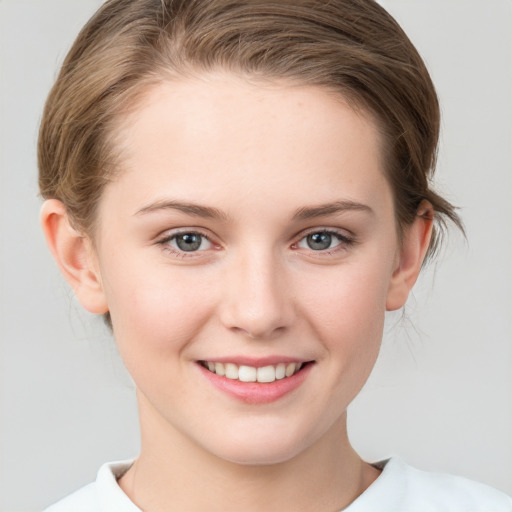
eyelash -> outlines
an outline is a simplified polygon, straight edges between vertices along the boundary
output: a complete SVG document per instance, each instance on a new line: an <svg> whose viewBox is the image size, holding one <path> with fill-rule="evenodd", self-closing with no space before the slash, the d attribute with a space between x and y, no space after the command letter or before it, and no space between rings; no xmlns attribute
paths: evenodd
<svg viewBox="0 0 512 512"><path fill-rule="evenodd" d="M329 248L316 250L311 248L307 250L317 256L323 257L332 255L339 251L347 250L356 243L356 239L352 235L348 235L332 229L317 229L319 228L301 234L299 240L291 245L292 249L300 250L299 244L312 235L329 235L339 242L336 246L330 249ZM181 235L197 235L208 242L213 247L217 247L208 235L200 231L194 230L183 230L173 233L160 240L156 241L158 245L162 246L163 250L171 254L175 257L182 258L198 257L200 253L204 252L209 249L189 251L181 250L170 245L172 241L177 239Z"/></svg>
<svg viewBox="0 0 512 512"><path fill-rule="evenodd" d="M197 235L208 242L213 246L216 246L209 236L204 233L200 231L194 230L182 230L173 233L160 240L156 241L158 245L162 246L163 250L169 253L175 257L182 258L197 257L198 253L204 252L204 250L188 251L181 250L170 245L172 241L177 239L181 235ZM204 242L202 240L201 244Z"/></svg>
<svg viewBox="0 0 512 512"><path fill-rule="evenodd" d="M336 231L338 230L316 228L316 229L303 233L298 241L293 244L291 247L299 249L298 245L312 235L328 235L339 242L336 246L332 248L320 249L316 250L311 248L306 249L316 256L322 257L334 255L339 251L343 251L348 249L356 243L356 239L353 235L349 235L344 232Z"/></svg>

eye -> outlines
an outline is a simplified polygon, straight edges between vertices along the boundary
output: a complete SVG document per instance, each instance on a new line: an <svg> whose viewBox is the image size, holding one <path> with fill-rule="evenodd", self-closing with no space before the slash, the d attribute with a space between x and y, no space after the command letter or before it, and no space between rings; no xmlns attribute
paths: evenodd
<svg viewBox="0 0 512 512"><path fill-rule="evenodd" d="M212 242L204 235L197 232L182 232L171 236L160 242L169 246L175 250L181 252L193 252L207 250L212 247Z"/></svg>
<svg viewBox="0 0 512 512"><path fill-rule="evenodd" d="M330 231L318 231L316 232L312 232L303 237L297 244L297 247L308 249L315 251L324 251L335 248L342 244L350 245L353 241L348 237L336 232Z"/></svg>

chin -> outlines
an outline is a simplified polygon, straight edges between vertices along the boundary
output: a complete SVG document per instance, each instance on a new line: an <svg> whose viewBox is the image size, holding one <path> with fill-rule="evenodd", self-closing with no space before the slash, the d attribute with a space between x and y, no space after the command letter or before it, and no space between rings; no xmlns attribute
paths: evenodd
<svg viewBox="0 0 512 512"><path fill-rule="evenodd" d="M276 447L267 445L265 446L246 446L233 446L221 451L218 456L229 462L240 465L249 466L263 466L284 463L296 457L300 452L300 450L292 447Z"/></svg>
<svg viewBox="0 0 512 512"><path fill-rule="evenodd" d="M304 436L300 436L297 432L293 433L282 429L278 432L269 429L265 430L261 429L251 429L240 435L230 432L228 436L224 431L218 440L209 439L213 442L208 446L202 445L206 450L220 458L229 462L241 465L252 466L272 465L286 462L296 457L305 450L310 443L305 442Z"/></svg>

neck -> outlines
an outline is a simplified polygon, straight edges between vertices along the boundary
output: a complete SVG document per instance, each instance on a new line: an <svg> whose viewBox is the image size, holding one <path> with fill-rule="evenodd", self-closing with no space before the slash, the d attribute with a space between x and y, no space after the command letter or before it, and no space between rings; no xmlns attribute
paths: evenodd
<svg viewBox="0 0 512 512"><path fill-rule="evenodd" d="M131 500L145 512L167 512L174 510L225 512L242 510L249 512L265 510L269 512L293 509L298 512L305 512L321 510L340 510L346 507L370 485L379 474L377 470L362 461L349 444L346 427L346 415L342 416L317 442L291 459L280 463L265 465L247 465L230 462L211 454L183 435L149 414L147 410L141 410L141 452L139 458L125 475L120 479L119 484ZM152 407L139 396L139 407L144 409Z"/></svg>

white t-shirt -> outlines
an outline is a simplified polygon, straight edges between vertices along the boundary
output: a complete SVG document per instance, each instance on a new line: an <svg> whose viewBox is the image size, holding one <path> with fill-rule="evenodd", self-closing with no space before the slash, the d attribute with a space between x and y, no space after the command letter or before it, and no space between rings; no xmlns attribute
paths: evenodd
<svg viewBox="0 0 512 512"><path fill-rule="evenodd" d="M456 476L420 471L408 465L398 458L394 457L374 465L382 469L382 473L367 490L346 508L343 512L512 512L512 497L489 486ZM116 480L129 468L133 461L123 461L104 464L99 470L95 481L48 508L43 512L143 512L123 493Z"/></svg>

